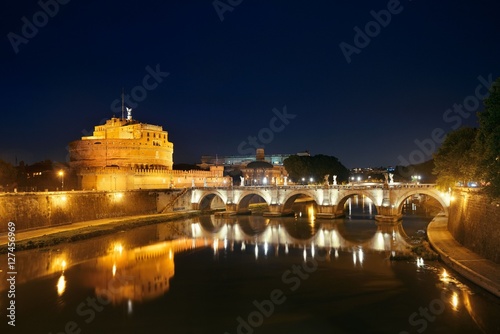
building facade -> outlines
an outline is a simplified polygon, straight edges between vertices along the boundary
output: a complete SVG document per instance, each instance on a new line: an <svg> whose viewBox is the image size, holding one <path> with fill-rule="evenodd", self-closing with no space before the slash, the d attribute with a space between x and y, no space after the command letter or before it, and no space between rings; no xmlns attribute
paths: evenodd
<svg viewBox="0 0 500 334"><path fill-rule="evenodd" d="M168 139L168 132L163 130L162 126L142 123L132 119L130 112L126 119L113 117L104 124L95 126L92 136L84 136L79 140L74 141L69 144L70 161L70 168L75 171L78 181L78 189L87 190L109 190L158 189L180 187L205 186L221 186L228 182L223 176L223 167L211 166L210 170L204 171L195 170L185 171L173 170L173 144Z"/></svg>

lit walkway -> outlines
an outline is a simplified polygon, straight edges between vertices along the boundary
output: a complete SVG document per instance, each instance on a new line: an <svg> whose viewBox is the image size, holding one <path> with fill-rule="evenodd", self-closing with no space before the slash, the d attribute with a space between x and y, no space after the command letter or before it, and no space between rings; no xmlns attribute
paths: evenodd
<svg viewBox="0 0 500 334"><path fill-rule="evenodd" d="M67 231L76 231L83 228L100 226L101 225L130 222L135 220L144 219L148 219L148 218L157 220L166 219L173 216L189 213L192 211L185 211L181 212L160 214L138 215L136 216L116 217L86 221L51 227L37 229L27 230L15 233L16 242L24 241L35 238ZM4 247L8 243L7 232L0 233L0 247Z"/></svg>
<svg viewBox="0 0 500 334"><path fill-rule="evenodd" d="M500 265L492 261L483 258L477 254L466 248L456 241L447 228L448 217L438 216L428 225L427 231L429 240L432 246L440 255L442 261L457 272L471 281L497 296L500 297Z"/></svg>

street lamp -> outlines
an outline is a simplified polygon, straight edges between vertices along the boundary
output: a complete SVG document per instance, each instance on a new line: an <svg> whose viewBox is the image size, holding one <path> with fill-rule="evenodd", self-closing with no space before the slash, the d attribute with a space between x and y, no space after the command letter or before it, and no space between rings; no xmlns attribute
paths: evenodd
<svg viewBox="0 0 500 334"><path fill-rule="evenodd" d="M61 190L63 190L64 186L64 171L62 170L61 169L58 173L58 174L61 178Z"/></svg>

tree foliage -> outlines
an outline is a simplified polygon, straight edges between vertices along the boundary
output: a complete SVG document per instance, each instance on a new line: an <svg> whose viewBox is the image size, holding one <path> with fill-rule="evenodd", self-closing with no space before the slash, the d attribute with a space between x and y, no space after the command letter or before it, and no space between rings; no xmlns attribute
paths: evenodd
<svg viewBox="0 0 500 334"><path fill-rule="evenodd" d="M437 176L437 182L441 187L446 188L454 186L457 181L465 182L474 180L483 183L488 194L494 197L500 197L500 77L491 86L489 95L484 101L484 111L478 113L479 129L461 128L449 133L445 140L434 156L435 167L434 172Z"/></svg>
<svg viewBox="0 0 500 334"><path fill-rule="evenodd" d="M489 194L495 197L500 197L500 78L497 78L490 90L490 95L484 101L485 110L478 114L480 128L477 134L475 146L475 151L479 168L477 174L482 180L486 181L486 189Z"/></svg>
<svg viewBox="0 0 500 334"><path fill-rule="evenodd" d="M17 176L17 172L14 166L11 164L2 160L0 160L0 186L4 186L13 185L11 184L15 182Z"/></svg>
<svg viewBox="0 0 500 334"><path fill-rule="evenodd" d="M304 156L293 155L284 160L284 165L291 179L295 182L299 182L303 177L309 182L309 178L313 178L315 183L320 183L324 182L324 176L329 174L329 182L333 182L333 175L337 175L337 182L345 181L348 179L349 171L336 157L324 155Z"/></svg>
<svg viewBox="0 0 500 334"><path fill-rule="evenodd" d="M446 190L454 186L456 182L461 182L465 184L470 181L474 180L476 165L475 156L473 148L478 129L464 127L450 133L446 138L434 156L434 172L437 176L437 185L441 188Z"/></svg>

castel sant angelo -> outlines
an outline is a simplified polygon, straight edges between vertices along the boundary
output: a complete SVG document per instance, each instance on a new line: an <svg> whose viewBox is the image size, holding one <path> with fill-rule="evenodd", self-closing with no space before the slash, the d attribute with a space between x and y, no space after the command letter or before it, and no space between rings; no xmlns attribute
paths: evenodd
<svg viewBox="0 0 500 334"><path fill-rule="evenodd" d="M70 160L70 168L75 171L78 178L78 188L84 190L105 190L109 191L122 190L172 188L198 186L220 186L228 182L230 178L223 178L223 166L212 166L209 171L197 170L182 171L173 169L173 144L168 139L168 132L163 130L162 126L142 123L132 118L132 110L127 108L127 116L121 118L113 117L104 124L95 126L92 136L84 136L79 140L74 141L69 144Z"/></svg>

